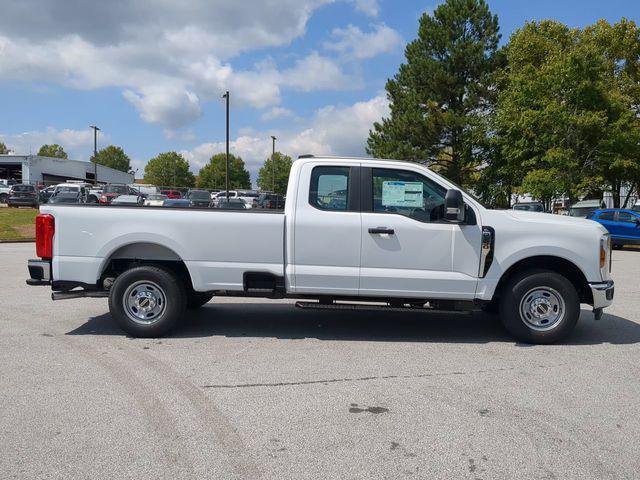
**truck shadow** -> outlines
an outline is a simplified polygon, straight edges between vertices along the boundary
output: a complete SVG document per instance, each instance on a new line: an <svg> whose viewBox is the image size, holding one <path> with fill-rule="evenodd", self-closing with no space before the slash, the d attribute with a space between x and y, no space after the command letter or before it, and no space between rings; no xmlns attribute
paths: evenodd
<svg viewBox="0 0 640 480"><path fill-rule="evenodd" d="M355 311L324 311L312 310L302 311L289 304L257 303L234 303L218 304L214 302L196 311L187 312L181 323L169 337L176 338L195 338L221 336L232 337L257 337L291 339L313 338L320 340L467 343L514 342L496 316L483 313L455 313L391 312L359 310ZM582 310L581 318L575 330L565 344L576 345L609 344L629 344L640 343L640 324L618 316L605 314L599 322L594 321L590 311ZM66 334L70 335L124 335L108 313L90 319L84 324ZM517 344L526 347L530 345Z"/></svg>

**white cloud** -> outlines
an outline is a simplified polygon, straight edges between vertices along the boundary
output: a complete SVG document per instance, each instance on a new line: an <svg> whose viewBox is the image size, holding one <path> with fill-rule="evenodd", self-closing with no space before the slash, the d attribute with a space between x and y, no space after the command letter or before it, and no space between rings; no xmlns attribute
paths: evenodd
<svg viewBox="0 0 640 480"><path fill-rule="evenodd" d="M380 9L379 5L378 0L352 0L357 10L369 16L374 17L378 16Z"/></svg>
<svg viewBox="0 0 640 480"><path fill-rule="evenodd" d="M391 53L397 51L404 43L404 41L398 32L391 28L383 24L373 25L372 31L365 33L359 28L353 25L349 25L345 28L337 28L332 31L332 36L334 40L330 42L325 42L324 47L329 50L334 51L345 57L352 59L368 59L384 53Z"/></svg>
<svg viewBox="0 0 640 480"><path fill-rule="evenodd" d="M291 68L279 68L272 62L261 63L251 69L234 69L230 60L245 51L285 45L304 34L308 20L316 9L335 0L245 0L238 2L223 0L184 0L180 2L161 0L115 0L111 2L94 2L79 9L76 2L41 0L22 0L4 5L0 21L0 81L30 81L55 83L77 89L122 88L124 96L138 111L145 121L158 124L170 131L188 125L200 116L203 102L216 98L226 89L232 90L234 102L258 108L278 106L281 100L281 89L305 91L353 88L358 83L344 73L337 62L314 52L299 59ZM349 0L359 10L369 15L378 14L377 2L372 0Z"/></svg>
<svg viewBox="0 0 640 480"><path fill-rule="evenodd" d="M271 109L261 115L261 120L266 121L278 119L283 118L294 118L295 116L294 112L286 108L280 107L272 107Z"/></svg>
<svg viewBox="0 0 640 480"><path fill-rule="evenodd" d="M371 99L348 106L329 106L319 109L309 121L299 129L294 129L271 132L249 132L234 139L230 144L230 152L242 157L254 181L265 159L271 154L272 146L270 135L275 135L277 139L276 149L296 159L298 155L310 153L321 155L364 155L367 136L374 122L389 114L388 101L383 93ZM223 152L225 148L224 141L200 144L193 149L180 152L190 161L192 170L197 173L213 154Z"/></svg>
<svg viewBox="0 0 640 480"><path fill-rule="evenodd" d="M11 151L16 154L36 154L41 146L45 144L52 144L56 143L62 146L68 154L70 159L86 160L91 155L93 148L93 131L88 128L84 130L63 129L59 130L52 127L49 127L43 131L31 131L18 134L4 134L0 133L0 141L6 144ZM99 132L98 143L104 145L110 138Z"/></svg>

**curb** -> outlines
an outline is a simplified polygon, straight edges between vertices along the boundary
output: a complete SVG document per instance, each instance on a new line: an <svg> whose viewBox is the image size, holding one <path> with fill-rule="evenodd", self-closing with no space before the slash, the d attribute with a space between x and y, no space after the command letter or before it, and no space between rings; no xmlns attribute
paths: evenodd
<svg viewBox="0 0 640 480"><path fill-rule="evenodd" d="M35 238L31 239L27 239L15 240L0 240L0 244L20 243L33 243L35 242Z"/></svg>

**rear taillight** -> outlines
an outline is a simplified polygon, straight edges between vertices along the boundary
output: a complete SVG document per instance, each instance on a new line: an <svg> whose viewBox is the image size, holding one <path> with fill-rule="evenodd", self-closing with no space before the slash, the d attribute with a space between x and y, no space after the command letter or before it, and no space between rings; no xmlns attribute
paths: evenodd
<svg viewBox="0 0 640 480"><path fill-rule="evenodd" d="M37 256L43 259L52 259L53 253L53 239L55 231L55 224L54 217L49 214L38 214L36 217L36 252Z"/></svg>

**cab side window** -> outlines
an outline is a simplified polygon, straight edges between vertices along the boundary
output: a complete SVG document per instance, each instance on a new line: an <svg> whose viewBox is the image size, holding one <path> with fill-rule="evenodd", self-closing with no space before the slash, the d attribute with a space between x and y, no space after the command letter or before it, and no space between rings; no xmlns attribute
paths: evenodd
<svg viewBox="0 0 640 480"><path fill-rule="evenodd" d="M314 207L322 210L333 211L346 211L350 210L349 201L349 187L350 167L343 167L327 166L325 167L315 167L312 172L311 177L309 197L309 203Z"/></svg>
<svg viewBox="0 0 640 480"><path fill-rule="evenodd" d="M406 216L420 222L437 222L444 219L444 200L446 193L446 189L427 178L417 173L411 171L395 169L384 169L372 168L373 212L382 213L392 213Z"/></svg>

